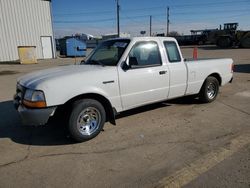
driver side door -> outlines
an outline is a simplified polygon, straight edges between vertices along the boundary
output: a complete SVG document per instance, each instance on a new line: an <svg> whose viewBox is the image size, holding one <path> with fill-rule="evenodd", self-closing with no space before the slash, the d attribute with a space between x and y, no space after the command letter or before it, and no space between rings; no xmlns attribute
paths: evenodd
<svg viewBox="0 0 250 188"><path fill-rule="evenodd" d="M147 104L167 99L168 94L169 90L169 76L168 69L167 65L162 63L162 59L157 42L153 41L147 41L143 42L138 42L134 44L128 55L126 62L128 68L124 70L125 69L119 69L120 89L123 110L127 110L133 108Z"/></svg>

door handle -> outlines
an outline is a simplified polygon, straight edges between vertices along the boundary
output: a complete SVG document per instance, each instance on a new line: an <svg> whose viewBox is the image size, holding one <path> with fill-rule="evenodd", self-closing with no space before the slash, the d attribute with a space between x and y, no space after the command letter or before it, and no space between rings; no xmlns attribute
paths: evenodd
<svg viewBox="0 0 250 188"><path fill-rule="evenodd" d="M114 82L114 80L109 80L111 81L104 81L103 84L115 83Z"/></svg>
<svg viewBox="0 0 250 188"><path fill-rule="evenodd" d="M165 71L160 71L159 74L162 75L167 73L166 69Z"/></svg>

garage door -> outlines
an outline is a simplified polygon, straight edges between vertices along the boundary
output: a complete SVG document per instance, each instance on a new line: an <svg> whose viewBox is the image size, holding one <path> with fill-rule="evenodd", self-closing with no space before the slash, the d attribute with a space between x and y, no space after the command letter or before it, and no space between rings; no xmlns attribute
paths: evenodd
<svg viewBox="0 0 250 188"><path fill-rule="evenodd" d="M51 37L47 37L48 36L44 37L41 37L42 48L43 54L43 58L46 59L53 58L52 44Z"/></svg>

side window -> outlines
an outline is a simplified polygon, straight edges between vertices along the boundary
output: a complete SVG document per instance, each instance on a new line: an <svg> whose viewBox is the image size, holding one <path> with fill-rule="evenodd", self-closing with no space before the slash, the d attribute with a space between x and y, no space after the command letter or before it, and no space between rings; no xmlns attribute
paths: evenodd
<svg viewBox="0 0 250 188"><path fill-rule="evenodd" d="M180 62L181 61L181 57L180 56L179 51L175 42L173 41L165 41L164 44L168 57L169 62L172 63Z"/></svg>
<svg viewBox="0 0 250 188"><path fill-rule="evenodd" d="M135 44L129 54L129 64L133 67L142 67L153 66L157 66L162 64L159 50L158 45L156 42L139 42Z"/></svg>

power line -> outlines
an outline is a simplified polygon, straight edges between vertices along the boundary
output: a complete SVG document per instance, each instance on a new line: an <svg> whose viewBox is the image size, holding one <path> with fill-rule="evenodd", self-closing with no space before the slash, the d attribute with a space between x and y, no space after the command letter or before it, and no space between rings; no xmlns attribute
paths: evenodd
<svg viewBox="0 0 250 188"><path fill-rule="evenodd" d="M120 36L120 9L119 0L116 0L116 4L117 14L117 34L119 38Z"/></svg>
<svg viewBox="0 0 250 188"><path fill-rule="evenodd" d="M179 21L175 19L173 21L174 24L179 23L196 23L194 19L192 18L186 18L179 20ZM226 16L221 17L219 20L223 19L227 20L225 19L229 19L238 18L242 16L249 15L248 13L241 13L243 14L239 14ZM202 19L202 21L207 20L209 20L217 18L217 22L218 20L218 16L212 16L207 19Z"/></svg>
<svg viewBox="0 0 250 188"><path fill-rule="evenodd" d="M237 11L238 12L249 12L249 10L247 9L230 9L232 10L228 10L225 12L221 10L200 11L187 12L183 12L177 11L178 12L173 11L172 14L175 15L189 15L200 14L199 18L208 14L214 13L221 14L226 14ZM63 23L73 24L74 23L89 23L108 22L113 21L116 19L114 18L107 18L103 19L85 20L57 20L53 22L58 24ZM120 26L119 28L120 22L120 9L119 0L115 0L117 1L117 28L118 34L120 31ZM135 22L134 20L138 18L145 18L149 16L148 14L144 15L138 15L122 18L124 20L129 19L134 21ZM167 16L163 13L161 14L150 14L151 16L158 17L165 17ZM109 12L115 13L111 11L103 11L97 13L111 13ZM149 8L143 8L141 9L131 9L134 10L145 10ZM218 2L214 4L220 4L225 3L225 1L223 2ZM212 3L202 3L203 6L204 5L208 5ZM169 19L168 17L167 22L168 28L169 26ZM91 13L96 13L94 12L85 12L86 14ZM158 7L151 7L151 9L154 8L160 8ZM235 2L233 1L227 1L228 3L231 2ZM241 2L247 2L245 1L238 1ZM74 15L72 14L67 14L70 15ZM182 18L185 19L186 19L186 17ZM193 4L189 4L187 5L191 5ZM192 18L193 20L196 18ZM201 4L201 3L199 4L200 6Z"/></svg>
<svg viewBox="0 0 250 188"><path fill-rule="evenodd" d="M167 7L167 36L169 36L169 26L170 22L169 17L169 7Z"/></svg>
<svg viewBox="0 0 250 188"><path fill-rule="evenodd" d="M112 14L115 12L113 11L94 11L92 12L84 12L70 13L66 13L52 14L55 16L64 16L79 15L85 15L96 14L94 15L99 14Z"/></svg>
<svg viewBox="0 0 250 188"><path fill-rule="evenodd" d="M216 11L194 12L172 12L171 14L189 15L198 14L202 14L199 16L206 15L212 13L226 14L224 13L226 12L223 12L220 10ZM122 19L132 19L141 18L145 18L151 15L147 14L144 14L146 15L128 16L130 17L126 16L125 18ZM237 12L249 12L249 10L247 9L233 9L235 10L231 9L233 10L227 10L227 12L225 13ZM166 17L166 14L162 13L160 14L151 14L152 16L157 17Z"/></svg>
<svg viewBox="0 0 250 188"><path fill-rule="evenodd" d="M152 16L150 14L150 36L152 36Z"/></svg>
<svg viewBox="0 0 250 188"><path fill-rule="evenodd" d="M231 3L236 3L236 4L248 2L249 4L249 1L247 0L244 0L240 1L226 1L222 2L206 3L196 3L190 4L174 5L169 5L169 7L173 8L178 7L176 8L184 7L188 6L186 7L193 6L191 7L196 8L198 6L205 6L207 7L208 5L217 6L220 4L225 5L223 6L227 5L231 5ZM160 9L165 9L164 6L156 6L154 7L149 7L134 9L125 9L123 10L127 12L134 11L146 11L155 9L159 10Z"/></svg>
<svg viewBox="0 0 250 188"><path fill-rule="evenodd" d="M135 24L142 23L139 21L134 19L134 17L129 17L121 11L122 15L121 13L121 18L126 20L129 20L135 23ZM125 18L123 18L123 17L124 17Z"/></svg>
<svg viewBox="0 0 250 188"><path fill-rule="evenodd" d="M113 21L116 19L114 18L107 18L105 19L86 20L55 20L54 23L93 23L102 22ZM206 14L214 13L225 14L225 12L217 11L210 11L206 12L202 11L204 12L185 12L181 13L181 12L178 13L172 12L173 15L178 15L178 14L182 15L186 15L201 14L201 13L203 14L198 17L201 17L203 15L208 15ZM139 18L143 18L147 19L146 18L151 15L146 14L145 15L131 16L128 17L128 16L122 18L123 20L130 19L130 20L135 22L135 19ZM248 13L249 11L246 9L242 9L240 10L228 10L228 14L230 12L236 12L234 11L240 12L244 12ZM166 15L164 14L153 14L150 16L159 17L164 17L165 19ZM187 17L183 18L181 19L187 19L185 18ZM196 18L192 18L193 20ZM228 17L227 16L223 16L226 17ZM229 16L231 15L227 15ZM209 18L211 18L210 16Z"/></svg>
<svg viewBox="0 0 250 188"><path fill-rule="evenodd" d="M234 6L231 4L234 3L238 5L240 3L250 3L250 1L248 0L242 0L240 1L225 1L221 2L205 3L193 3L189 4L173 5L169 5L169 7L174 8L188 7L192 6L192 8L196 8L199 6L206 6L206 7L210 6L214 6L223 5L223 7L226 5ZM108 10L104 11L100 11L86 12L68 13L62 13L54 14L54 16L62 16L87 15L92 15L90 14L96 15L113 14L114 14L114 11ZM132 12L137 11L135 12L142 11L148 11L153 10L166 9L162 6L156 6L154 7L149 7L134 9L124 9L125 12Z"/></svg>
<svg viewBox="0 0 250 188"><path fill-rule="evenodd" d="M67 21L61 20L57 20L53 22L56 23L95 23L100 22L113 21L116 19L114 18L109 18L107 19L90 20L83 20L79 21L81 20L78 21L74 20Z"/></svg>
<svg viewBox="0 0 250 188"><path fill-rule="evenodd" d="M200 11L196 12L198 11L193 12L195 11L189 12L173 12L174 15L187 15L200 14L204 14L217 13L224 14L226 13L221 10L211 10L209 11ZM234 11L232 12L237 12L248 11L249 13L249 9L236 9L232 10L227 10L227 13Z"/></svg>
<svg viewBox="0 0 250 188"><path fill-rule="evenodd" d="M195 7L200 6L204 6L211 5L215 6L220 4L225 5L231 5L229 4L234 3L238 4L244 2L244 3L246 2L250 3L249 2L248 0L243 0L241 1L227 1L221 2L205 3L196 3L190 4L172 5L171 8L174 7L179 7L177 8L184 7L188 7L193 6Z"/></svg>

